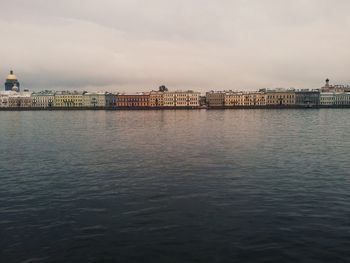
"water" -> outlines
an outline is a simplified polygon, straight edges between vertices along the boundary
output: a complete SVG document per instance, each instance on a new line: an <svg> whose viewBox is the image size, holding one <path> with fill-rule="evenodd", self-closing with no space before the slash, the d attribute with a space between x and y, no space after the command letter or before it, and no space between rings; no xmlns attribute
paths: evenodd
<svg viewBox="0 0 350 263"><path fill-rule="evenodd" d="M319 110L279 110L157 111L5 112L0 112L0 262L225 262L342 262L350 260L350 135L349 109L323 109Z"/></svg>

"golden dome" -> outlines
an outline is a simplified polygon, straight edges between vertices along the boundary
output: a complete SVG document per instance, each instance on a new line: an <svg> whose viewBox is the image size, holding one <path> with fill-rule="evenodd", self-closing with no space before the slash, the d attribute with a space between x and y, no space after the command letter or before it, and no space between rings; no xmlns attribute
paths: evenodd
<svg viewBox="0 0 350 263"><path fill-rule="evenodd" d="M9 75L8 75L6 79L9 80L17 80L17 77L14 75L12 70L11 70Z"/></svg>

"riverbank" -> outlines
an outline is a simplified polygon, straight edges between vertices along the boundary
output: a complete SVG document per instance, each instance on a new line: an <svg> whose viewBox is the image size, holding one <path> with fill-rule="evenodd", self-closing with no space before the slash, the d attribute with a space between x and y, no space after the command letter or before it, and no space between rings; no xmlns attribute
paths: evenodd
<svg viewBox="0 0 350 263"><path fill-rule="evenodd" d="M6 107L0 108L0 111L74 111L97 110L103 110L107 111L124 110L199 110L203 109L210 110L221 110L236 109L234 110L243 109L310 109L333 108L337 109L342 108L350 108L350 105L319 105L315 106L301 105L266 105L264 106L233 106L211 107L204 106L198 107Z"/></svg>

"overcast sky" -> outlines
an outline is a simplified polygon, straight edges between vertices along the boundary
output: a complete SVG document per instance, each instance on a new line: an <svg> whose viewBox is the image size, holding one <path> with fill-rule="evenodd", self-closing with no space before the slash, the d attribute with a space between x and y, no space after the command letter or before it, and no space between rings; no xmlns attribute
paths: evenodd
<svg viewBox="0 0 350 263"><path fill-rule="evenodd" d="M155 89L163 83L170 89L221 90L225 89L244 90L281 87L310 88L319 88L327 77L336 83L350 83L350 0L149 0L0 0L0 34L1 38L0 51L0 72L4 79L12 67L23 86L32 90L53 89L62 89L124 91L143 91Z"/></svg>

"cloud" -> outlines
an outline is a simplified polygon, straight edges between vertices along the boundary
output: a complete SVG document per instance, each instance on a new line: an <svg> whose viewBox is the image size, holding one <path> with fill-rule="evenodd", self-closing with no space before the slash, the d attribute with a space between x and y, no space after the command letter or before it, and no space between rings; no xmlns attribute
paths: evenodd
<svg viewBox="0 0 350 263"><path fill-rule="evenodd" d="M287 87L312 88L319 87L327 76L341 83L349 82L347 70L350 65L349 37L350 21L346 13L350 6L350 2L341 0L334 1L326 0L263 0L208 1L204 0L145 0L105 0L95 1L69 0L56 1L30 0L26 1L14 0L10 2L0 0L0 7L4 14L0 18L0 30L3 40L0 51L0 73L5 76L10 67L15 70L23 86L34 90L49 89L63 89L129 91L156 89L159 85L164 84L173 89L194 89L202 91L214 89L255 89L282 86Z"/></svg>

